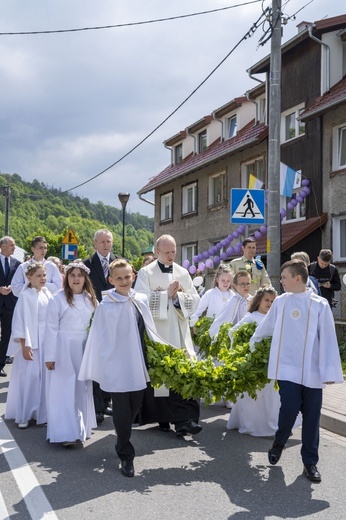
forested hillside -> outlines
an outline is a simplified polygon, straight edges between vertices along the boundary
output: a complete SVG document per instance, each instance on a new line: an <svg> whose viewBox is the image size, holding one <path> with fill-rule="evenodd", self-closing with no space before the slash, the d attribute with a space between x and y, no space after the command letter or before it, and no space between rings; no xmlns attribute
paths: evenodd
<svg viewBox="0 0 346 520"><path fill-rule="evenodd" d="M45 235L51 246L47 254L56 254L61 251L61 241L68 229L72 229L78 238L80 246L78 256L85 257L93 252L93 234L97 229L105 227L111 230L114 236L114 252L120 254L122 249L122 210L106 205L101 202L91 203L89 199L62 193L60 189L50 188L35 180L31 182L25 182L18 174L0 174L0 235L4 235L5 223L6 197L4 187L10 186L9 223L9 233L15 240L17 244L25 249L30 251L29 244L32 237L39 234ZM126 213L125 256L131 260L140 256L142 251L153 244L154 219L135 213Z"/></svg>

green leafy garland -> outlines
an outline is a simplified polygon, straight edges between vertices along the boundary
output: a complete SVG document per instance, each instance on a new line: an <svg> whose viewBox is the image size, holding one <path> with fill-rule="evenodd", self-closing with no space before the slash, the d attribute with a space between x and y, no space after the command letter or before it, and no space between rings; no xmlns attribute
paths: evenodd
<svg viewBox="0 0 346 520"><path fill-rule="evenodd" d="M204 317L196 323L197 334L193 336L195 343L199 348L199 354L204 358L200 360L188 358L184 350L153 342L147 339L147 354L151 384L155 387L163 385L179 393L186 399L198 397L204 399L206 404L219 400L223 397L234 402L238 397L246 392L252 397L256 399L256 392L260 390L268 383L267 374L267 369L271 339L265 339L255 345L255 351L250 351L249 341L255 330L256 323L246 323L235 332L233 336L232 348L230 348L230 340L228 334L231 324L223 324L215 342L211 343L208 332L211 320ZM222 363L215 367L214 358Z"/></svg>

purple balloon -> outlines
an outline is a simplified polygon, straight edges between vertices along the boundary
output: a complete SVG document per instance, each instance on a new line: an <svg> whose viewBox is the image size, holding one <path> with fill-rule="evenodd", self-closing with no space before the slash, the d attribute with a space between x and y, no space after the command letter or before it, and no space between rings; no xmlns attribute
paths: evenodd
<svg viewBox="0 0 346 520"><path fill-rule="evenodd" d="M200 252L197 256L197 260L198 262L202 260L203 258L203 254L201 253Z"/></svg>
<svg viewBox="0 0 346 520"><path fill-rule="evenodd" d="M233 234L234 238L238 238L239 237L239 233L240 232L237 231L233 232Z"/></svg>
<svg viewBox="0 0 346 520"><path fill-rule="evenodd" d="M295 207L296 207L298 203L296 199L295 198L291 200L291 204Z"/></svg>
<svg viewBox="0 0 346 520"><path fill-rule="evenodd" d="M198 265L199 272L200 270L201 272L204 271L205 267L205 264L202 262L201 261Z"/></svg>
<svg viewBox="0 0 346 520"><path fill-rule="evenodd" d="M291 212L294 208L294 204L293 206L292 202L290 202L287 204L287 207Z"/></svg>
<svg viewBox="0 0 346 520"><path fill-rule="evenodd" d="M280 213L281 217L285 217L286 215L286 211L283 207L280 211Z"/></svg>
<svg viewBox="0 0 346 520"><path fill-rule="evenodd" d="M214 256L213 260L215 264L219 264L220 262L220 257L218 256Z"/></svg>
<svg viewBox="0 0 346 520"><path fill-rule="evenodd" d="M206 251L202 253L202 260L203 258L206 259L210 256L209 255L208 251Z"/></svg>
<svg viewBox="0 0 346 520"><path fill-rule="evenodd" d="M223 252L220 256L221 260L225 261L227 258L228 257L227 252ZM233 248L228 248L231 249ZM228 252L228 249L227 250Z"/></svg>
<svg viewBox="0 0 346 520"><path fill-rule="evenodd" d="M207 259L205 263L205 267L210 268L214 267L213 266L213 262L210 258L208 259Z"/></svg>
<svg viewBox="0 0 346 520"><path fill-rule="evenodd" d="M261 232L257 230L256 232L255 230L254 237L258 240L262 237L262 233Z"/></svg>
<svg viewBox="0 0 346 520"><path fill-rule="evenodd" d="M306 196L310 194L311 191L309 187L307 186L305 186L302 191L306 194Z"/></svg>
<svg viewBox="0 0 346 520"><path fill-rule="evenodd" d="M186 269L188 269L190 265L190 264L189 260L184 260L182 264L182 266Z"/></svg>
<svg viewBox="0 0 346 520"><path fill-rule="evenodd" d="M304 197L299 195L298 196L297 194L296 199L298 203L302 203L304 199Z"/></svg>
<svg viewBox="0 0 346 520"><path fill-rule="evenodd" d="M234 253L239 254L241 251L242 245L239 241L234 248Z"/></svg>
<svg viewBox="0 0 346 520"><path fill-rule="evenodd" d="M231 242L233 239L233 234L229 234L228 237L228 238Z"/></svg>
<svg viewBox="0 0 346 520"><path fill-rule="evenodd" d="M195 274L197 269L196 268L195 266L190 266L189 271L189 273L193 275L194 274Z"/></svg>
<svg viewBox="0 0 346 520"><path fill-rule="evenodd" d="M233 255L234 249L233 247L229 247L226 251L227 255L229 256Z"/></svg>
<svg viewBox="0 0 346 520"><path fill-rule="evenodd" d="M199 261L198 255L195 255L193 258L193 262L196 263Z"/></svg>
<svg viewBox="0 0 346 520"><path fill-rule="evenodd" d="M301 186L309 186L310 184L310 180L308 179L303 179L301 184L303 185Z"/></svg>
<svg viewBox="0 0 346 520"><path fill-rule="evenodd" d="M237 229L237 231L241 234L243 234L245 232L246 226L243 224L241 224Z"/></svg>
<svg viewBox="0 0 346 520"><path fill-rule="evenodd" d="M267 227L265 225L261 225L263 226L260 226L260 231L262 234L266 234L267 232Z"/></svg>

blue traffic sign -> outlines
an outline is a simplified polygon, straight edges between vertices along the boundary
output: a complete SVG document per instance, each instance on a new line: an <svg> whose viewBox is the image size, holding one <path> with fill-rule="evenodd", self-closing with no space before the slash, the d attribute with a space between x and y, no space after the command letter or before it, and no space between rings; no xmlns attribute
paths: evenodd
<svg viewBox="0 0 346 520"><path fill-rule="evenodd" d="M254 224L263 224L265 221L265 190L247 189L239 189L235 188L231 190L231 223Z"/></svg>

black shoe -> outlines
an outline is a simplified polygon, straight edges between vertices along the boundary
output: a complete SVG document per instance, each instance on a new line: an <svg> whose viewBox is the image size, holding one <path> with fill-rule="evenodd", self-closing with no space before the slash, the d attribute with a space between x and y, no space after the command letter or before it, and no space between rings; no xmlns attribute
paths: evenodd
<svg viewBox="0 0 346 520"><path fill-rule="evenodd" d="M277 464L277 463L280 459L284 446L278 444L274 441L272 448L269 449L268 454L268 459L270 464L273 465Z"/></svg>
<svg viewBox="0 0 346 520"><path fill-rule="evenodd" d="M2 369L0 371L0 377L7 377L7 373Z"/></svg>
<svg viewBox="0 0 346 520"><path fill-rule="evenodd" d="M179 438L180 437L190 434L197 434L202 430L202 426L193 421L189 421L181 426L176 430L176 434Z"/></svg>
<svg viewBox="0 0 346 520"><path fill-rule="evenodd" d="M113 412L112 407L109 406L105 408L103 412L104 415L113 416Z"/></svg>
<svg viewBox="0 0 346 520"><path fill-rule="evenodd" d="M102 413L96 413L96 420L97 424L99 424L103 422L104 420L104 414Z"/></svg>
<svg viewBox="0 0 346 520"><path fill-rule="evenodd" d="M160 423L159 424L159 430L165 432L170 432L171 430L169 422L162 422Z"/></svg>
<svg viewBox="0 0 346 520"><path fill-rule="evenodd" d="M6 357L5 363L8 364L12 364L13 362L13 357L7 356Z"/></svg>
<svg viewBox="0 0 346 520"><path fill-rule="evenodd" d="M304 465L304 469L303 474L305 474L306 478L314 482L321 482L321 475L315 465Z"/></svg>
<svg viewBox="0 0 346 520"><path fill-rule="evenodd" d="M125 460L121 461L121 472L124 476L129 477L133 477L134 475L134 468L133 461L131 460Z"/></svg>

